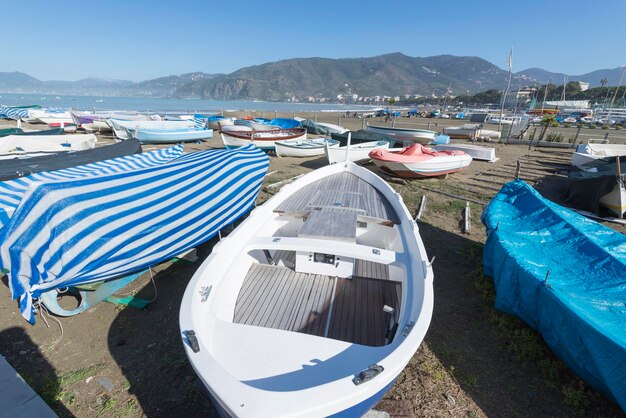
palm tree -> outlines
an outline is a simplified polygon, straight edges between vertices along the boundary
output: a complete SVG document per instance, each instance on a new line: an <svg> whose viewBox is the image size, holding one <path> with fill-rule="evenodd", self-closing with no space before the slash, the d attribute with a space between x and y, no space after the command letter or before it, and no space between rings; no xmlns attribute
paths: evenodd
<svg viewBox="0 0 626 418"><path fill-rule="evenodd" d="M546 134L549 127L554 127L559 126L559 124L556 120L556 115L544 115L541 124L542 129L541 134L539 138L539 141L543 141L545 134Z"/></svg>
<svg viewBox="0 0 626 418"><path fill-rule="evenodd" d="M602 87L603 87L608 83L608 79L605 77L606 78L602 78L600 81Z"/></svg>

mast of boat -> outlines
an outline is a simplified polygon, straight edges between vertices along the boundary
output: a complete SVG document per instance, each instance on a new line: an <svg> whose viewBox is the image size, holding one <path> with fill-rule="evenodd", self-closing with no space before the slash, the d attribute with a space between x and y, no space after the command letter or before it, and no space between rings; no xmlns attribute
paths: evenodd
<svg viewBox="0 0 626 418"><path fill-rule="evenodd" d="M349 160L349 152L351 141L351 132L349 132L348 135L346 148L345 159L346 167Z"/></svg>
<svg viewBox="0 0 626 418"><path fill-rule="evenodd" d="M512 52L513 48L511 48L508 60L509 74L507 87L503 96L502 99L501 109L499 121L498 131L501 132L502 124L502 120L503 116L506 97L509 91L511 83L512 77ZM511 126L511 130L513 128L512 124Z"/></svg>
<svg viewBox="0 0 626 418"><path fill-rule="evenodd" d="M545 86L544 93L543 101L542 102L541 115L543 118L544 112L545 104L547 96L548 87L550 83L549 81Z"/></svg>
<svg viewBox="0 0 626 418"><path fill-rule="evenodd" d="M622 72L618 86L613 96L607 115L607 120L610 120L610 117L612 109L614 105L615 100L617 96L618 91L621 86L622 80L623 82L624 75L626 72L626 66L624 66L624 68Z"/></svg>

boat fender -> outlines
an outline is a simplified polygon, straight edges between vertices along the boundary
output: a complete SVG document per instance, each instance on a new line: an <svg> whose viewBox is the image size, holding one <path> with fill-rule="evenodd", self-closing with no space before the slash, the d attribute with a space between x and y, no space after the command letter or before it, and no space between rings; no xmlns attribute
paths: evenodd
<svg viewBox="0 0 626 418"><path fill-rule="evenodd" d="M381 373L384 369L382 366L375 364L369 366L369 368L362 371L353 379L353 383L357 386L374 378Z"/></svg>
<svg viewBox="0 0 626 418"><path fill-rule="evenodd" d="M188 342L190 347L194 353L198 353L200 350L199 344L196 336L195 331L191 330L186 333L186 334Z"/></svg>

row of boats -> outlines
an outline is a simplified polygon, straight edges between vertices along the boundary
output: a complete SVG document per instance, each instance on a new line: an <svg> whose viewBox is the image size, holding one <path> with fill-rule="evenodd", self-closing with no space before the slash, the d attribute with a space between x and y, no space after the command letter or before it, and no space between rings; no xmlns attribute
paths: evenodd
<svg viewBox="0 0 626 418"><path fill-rule="evenodd" d="M322 141L325 150L345 147L336 162L299 178L256 209L230 235L219 242L189 282L180 309L180 337L191 364L221 412L229 416L361 416L386 393L424 339L433 313L433 270L417 226L401 198L379 175L348 160L353 148L359 148L358 138L381 134L368 131L334 133ZM115 144L88 150L17 160L33 171L0 181L0 268L7 272L8 283L24 317L32 323L41 303L59 315L75 315L157 264L200 245L253 209L270 161L267 154L254 145L253 134L243 146L184 154L182 144L142 154L138 138L130 137ZM624 236L545 199L520 180L505 185L482 215L488 234L483 268L496 282L498 307L521 317L542 334L548 344L575 372L626 409L626 341L623 334L625 242ZM383 170L409 177L445 171L445 160L472 160L473 152L487 160L495 158L485 146L473 151L464 144L441 144L432 149L416 142L396 150L385 140L386 145L366 153ZM81 307L69 313L55 304L59 296L80 287ZM595 155L578 168L589 173L604 172L598 162L619 157ZM124 153L86 160L84 153L122 149ZM611 152L608 148L587 144L576 153ZM278 155L282 146L276 140L274 149ZM257 126L233 121L232 126ZM272 131L307 128L281 127Z"/></svg>

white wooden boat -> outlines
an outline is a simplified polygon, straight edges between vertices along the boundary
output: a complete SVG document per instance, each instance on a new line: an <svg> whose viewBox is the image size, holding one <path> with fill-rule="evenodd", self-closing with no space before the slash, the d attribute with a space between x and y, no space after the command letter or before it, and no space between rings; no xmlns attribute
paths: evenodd
<svg viewBox="0 0 626 418"><path fill-rule="evenodd" d="M138 129L162 130L169 129L194 128L195 124L193 120L173 121L166 121L160 120L156 121L150 120L151 121L137 120L123 120L111 118L106 121L112 129L116 137L123 140L132 138L129 132Z"/></svg>
<svg viewBox="0 0 626 418"><path fill-rule="evenodd" d="M43 117L39 117L38 120L41 123L46 124L52 127L57 127L62 125L60 124L66 125L70 125L74 124L74 122L70 115L66 116L61 116Z"/></svg>
<svg viewBox="0 0 626 418"><path fill-rule="evenodd" d="M460 126L448 127L443 127L443 133L447 135L452 139L475 139L480 137L481 124L470 123L472 124L465 124Z"/></svg>
<svg viewBox="0 0 626 418"><path fill-rule="evenodd" d="M425 145L434 141L437 134L438 133L433 131L420 129L404 128L393 127L377 126L368 125L366 130L388 136L399 141L411 141Z"/></svg>
<svg viewBox="0 0 626 418"><path fill-rule="evenodd" d="M370 160L369 153L376 149L389 149L389 141L373 141L371 142L367 142L355 144L350 144L349 150L347 146L328 148L325 151L329 164L333 164L346 161L355 162Z"/></svg>
<svg viewBox="0 0 626 418"><path fill-rule="evenodd" d="M373 162L383 171L403 177L409 178L432 177L439 176L463 170L471 163L473 158L461 151L449 151L435 152L419 144L415 144L406 148L400 152L390 152L386 150L378 150L372 151L369 155Z"/></svg>
<svg viewBox="0 0 626 418"><path fill-rule="evenodd" d="M143 144L151 144L174 143L200 141L212 138L213 134L213 130L209 129L197 128L190 128L168 129L142 129L138 128L134 130L128 130L131 137L139 140Z"/></svg>
<svg viewBox="0 0 626 418"><path fill-rule="evenodd" d="M597 143L593 141L600 141L604 142L606 140L594 140L590 139L588 144L579 144L576 150L572 155L572 165L578 167L582 167L584 164L589 163L598 159L607 157L626 156L626 144Z"/></svg>
<svg viewBox="0 0 626 418"><path fill-rule="evenodd" d="M259 148L266 150L274 150L276 141L295 140L305 140L307 136L305 128L282 129L263 131L254 130L247 126L233 125L222 127L221 132L222 141L227 148L231 148L243 146L252 143Z"/></svg>
<svg viewBox="0 0 626 418"><path fill-rule="evenodd" d="M456 150L464 152L475 160L482 160L490 162L494 162L498 160L495 153L495 148L491 147L485 147L480 145L472 144L460 144L444 144L433 147L434 151L443 151Z"/></svg>
<svg viewBox="0 0 626 418"><path fill-rule="evenodd" d="M94 134L79 134L77 135L12 135L4 137L0 140L0 159L43 155L47 153L53 153L85 150L94 148L97 140Z"/></svg>
<svg viewBox="0 0 626 418"><path fill-rule="evenodd" d="M616 214L619 218L623 218L624 214L626 214L626 185L620 180L613 188L609 193L601 197L599 200L600 205L607 208L610 211Z"/></svg>
<svg viewBox="0 0 626 418"><path fill-rule="evenodd" d="M333 133L342 134L350 130L342 126L334 124L321 122L317 122L317 124L326 127L331 134Z"/></svg>
<svg viewBox="0 0 626 418"><path fill-rule="evenodd" d="M349 162L320 168L283 187L280 192L254 211L237 229L219 243L194 275L186 289L180 309L180 330L186 353L194 369L208 390L222 416L245 417L285 417L362 416L383 396L418 349L428 329L433 309L433 274L418 228L399 195L383 180L368 170Z"/></svg>
<svg viewBox="0 0 626 418"><path fill-rule="evenodd" d="M280 157L310 157L324 155L326 147L335 148L339 146L339 141L331 139L319 138L313 139L305 139L287 140L275 142L275 147L276 155Z"/></svg>

